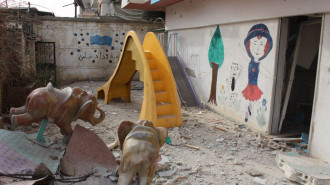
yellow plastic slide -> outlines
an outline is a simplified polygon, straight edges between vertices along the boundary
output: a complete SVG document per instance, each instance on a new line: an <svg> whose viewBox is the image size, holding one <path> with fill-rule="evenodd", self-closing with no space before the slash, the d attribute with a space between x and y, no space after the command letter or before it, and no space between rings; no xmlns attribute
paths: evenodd
<svg viewBox="0 0 330 185"><path fill-rule="evenodd" d="M130 102L130 91L132 79L137 70L140 72L140 81L144 81L144 97L141 109L140 119L145 119L153 122L155 126L168 128L182 125L181 107L174 78L167 58L155 34L151 32L147 32L142 46L137 34L133 31L129 31L126 37L118 64L111 78L101 87L97 88L97 98L104 98L104 103L108 104L112 98L116 98L120 97L129 102Z"/></svg>

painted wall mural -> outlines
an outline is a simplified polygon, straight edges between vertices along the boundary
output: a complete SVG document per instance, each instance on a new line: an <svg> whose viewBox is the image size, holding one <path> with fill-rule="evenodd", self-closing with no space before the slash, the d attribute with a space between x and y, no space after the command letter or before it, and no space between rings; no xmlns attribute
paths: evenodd
<svg viewBox="0 0 330 185"><path fill-rule="evenodd" d="M262 101L261 106L259 106L259 108L257 110L256 120L257 120L259 126L262 127L266 125L266 120L267 104L267 100L264 98Z"/></svg>
<svg viewBox="0 0 330 185"><path fill-rule="evenodd" d="M245 113L245 121L247 122L249 118L252 114L252 108L255 102L259 100L263 94L263 92L258 86L259 66L261 61L268 55L272 48L273 44L272 38L269 32L268 27L264 24L256 24L250 29L244 41L245 48L247 53L251 60L248 67L248 84L242 92L243 97L249 102L247 109Z"/></svg>
<svg viewBox="0 0 330 185"><path fill-rule="evenodd" d="M212 77L210 94L208 102L217 105L216 98L216 90L218 73L218 69L222 66L224 59L224 48L220 30L219 26L218 25L211 40L209 49L208 54L208 58L210 66L212 69Z"/></svg>
<svg viewBox="0 0 330 185"><path fill-rule="evenodd" d="M276 48L277 32L278 28L278 19L266 20L262 23L256 22L235 23L226 25L219 25L191 29L177 30L168 33L177 36L175 48L177 49L177 56L183 63L196 92L201 102L206 104L222 114L239 122L247 124L264 131L268 129L267 125L271 119L270 109L272 102L274 76L276 63L275 56L276 53L273 48ZM207 59L208 65L205 64ZM170 44L169 47L174 47Z"/></svg>

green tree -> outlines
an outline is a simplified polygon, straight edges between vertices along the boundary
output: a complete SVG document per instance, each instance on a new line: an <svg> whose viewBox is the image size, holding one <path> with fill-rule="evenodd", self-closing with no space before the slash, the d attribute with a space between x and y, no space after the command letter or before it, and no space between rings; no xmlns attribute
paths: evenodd
<svg viewBox="0 0 330 185"><path fill-rule="evenodd" d="M217 82L218 70L221 66L223 64L224 58L224 50L222 38L219 26L218 25L211 40L208 54L208 58L210 66L212 69L212 77L210 94L208 102L210 102L216 105L217 105L216 100L216 88Z"/></svg>

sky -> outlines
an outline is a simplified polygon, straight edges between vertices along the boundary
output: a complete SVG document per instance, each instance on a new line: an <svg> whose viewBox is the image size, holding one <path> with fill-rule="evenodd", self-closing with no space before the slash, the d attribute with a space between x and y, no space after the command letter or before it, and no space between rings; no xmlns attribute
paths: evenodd
<svg viewBox="0 0 330 185"><path fill-rule="evenodd" d="M31 6L36 8L40 11L52 12L58 17L74 17L74 9L75 9L73 4L74 0L7 0L9 8L10 7L12 6L19 7L28 7L28 2L30 2ZM2 5L6 0L0 0L1 4ZM63 6L65 5L69 5L68 6L64 7ZM78 15L79 13L79 6L78 8ZM67 4L72 4L70 5Z"/></svg>

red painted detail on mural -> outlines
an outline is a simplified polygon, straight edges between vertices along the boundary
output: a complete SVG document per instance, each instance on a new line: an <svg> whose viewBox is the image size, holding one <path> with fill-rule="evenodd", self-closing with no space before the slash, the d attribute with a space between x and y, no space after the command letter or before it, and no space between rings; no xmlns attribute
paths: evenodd
<svg viewBox="0 0 330 185"><path fill-rule="evenodd" d="M243 95L246 100L252 101L256 101L260 99L260 98L263 94L263 93L259 88L257 85L248 84L244 90L242 92Z"/></svg>

